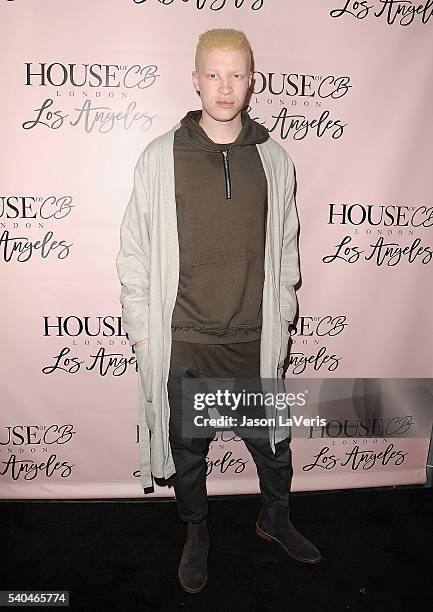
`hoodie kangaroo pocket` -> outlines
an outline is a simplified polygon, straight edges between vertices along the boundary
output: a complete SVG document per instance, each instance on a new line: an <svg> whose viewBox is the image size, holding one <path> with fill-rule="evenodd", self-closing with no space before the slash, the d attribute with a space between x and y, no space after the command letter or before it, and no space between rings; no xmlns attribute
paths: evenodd
<svg viewBox="0 0 433 612"><path fill-rule="evenodd" d="M141 386L146 399L150 402L152 401L152 386L151 367L149 356L149 340L146 339L135 347L135 352L139 374Z"/></svg>
<svg viewBox="0 0 433 612"><path fill-rule="evenodd" d="M207 327L219 329L232 328L245 328L252 327L258 324L261 310L264 274L264 258L260 258L223 261L194 265L190 295L190 300L194 307L195 318L199 324Z"/></svg>
<svg viewBox="0 0 433 612"><path fill-rule="evenodd" d="M179 273L178 294L183 295L188 295L191 291L192 287L193 271L193 266L181 266Z"/></svg>

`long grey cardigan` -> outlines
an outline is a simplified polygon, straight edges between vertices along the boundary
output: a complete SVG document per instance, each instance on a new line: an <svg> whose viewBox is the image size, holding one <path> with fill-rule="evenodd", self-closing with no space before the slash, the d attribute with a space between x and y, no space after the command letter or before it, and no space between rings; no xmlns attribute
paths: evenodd
<svg viewBox="0 0 433 612"><path fill-rule="evenodd" d="M167 478L176 473L168 437L170 410L167 387L171 348L171 319L177 295L179 276L179 258L173 153L174 133L182 124L177 123L168 131L151 141L140 154L134 170L134 185L120 228L120 249L116 261L117 272L121 283L122 324L131 345L141 340L146 340L135 349L138 367L139 447L141 485L145 489L152 486L152 475L158 478ZM288 344L288 326L296 314L297 302L294 286L299 281L299 269L297 240L298 218L294 197L294 166L291 157L279 143L270 137L266 142L256 144L267 179L268 208L266 233L260 357L260 374L264 382L263 393L285 392L282 371ZM271 448L275 453L275 444L289 435L287 427L269 426ZM276 415L275 409L268 407L267 413L271 418Z"/></svg>

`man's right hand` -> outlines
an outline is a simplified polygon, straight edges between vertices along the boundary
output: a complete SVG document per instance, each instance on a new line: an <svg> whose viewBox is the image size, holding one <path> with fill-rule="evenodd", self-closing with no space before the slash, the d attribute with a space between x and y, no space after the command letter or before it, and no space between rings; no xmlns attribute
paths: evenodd
<svg viewBox="0 0 433 612"><path fill-rule="evenodd" d="M142 344L144 344L145 340L143 340L136 342L134 345L134 349L138 346Z"/></svg>

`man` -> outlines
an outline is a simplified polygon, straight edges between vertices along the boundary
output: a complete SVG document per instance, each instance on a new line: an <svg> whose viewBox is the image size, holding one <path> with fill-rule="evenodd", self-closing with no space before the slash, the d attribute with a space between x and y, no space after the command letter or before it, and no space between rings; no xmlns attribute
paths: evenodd
<svg viewBox="0 0 433 612"><path fill-rule="evenodd" d="M298 221L294 199L294 172L292 159L259 122L253 121L243 107L252 78L250 46L243 32L227 29L212 29L199 36L192 82L201 99L202 110L191 111L169 131L150 142L139 157L134 173L134 188L121 225L121 246L116 263L121 285L122 321L137 357L139 392L140 470L143 489L152 486L152 476L172 479L181 520L188 525L187 536L178 570L178 579L186 592L200 592L206 584L209 541L207 526L206 455L211 437L185 437L182 433L183 410L182 380L193 378L202 391L214 376L216 381L229 377L254 384L261 379L281 378L288 342L288 327L295 317L297 303L294 286L299 279L297 240ZM278 542L292 558L313 564L321 560L318 549L295 529L288 516L292 466L288 435L274 430L272 437L242 437L255 462L259 477L262 505L256 525L257 535Z"/></svg>

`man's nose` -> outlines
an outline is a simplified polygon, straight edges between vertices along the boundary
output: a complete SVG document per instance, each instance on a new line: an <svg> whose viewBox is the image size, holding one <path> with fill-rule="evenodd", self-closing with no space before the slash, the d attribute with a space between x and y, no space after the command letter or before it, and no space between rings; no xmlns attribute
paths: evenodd
<svg viewBox="0 0 433 612"><path fill-rule="evenodd" d="M232 91L232 87L228 79L222 79L220 85L219 90L220 88L221 93L229 93Z"/></svg>

